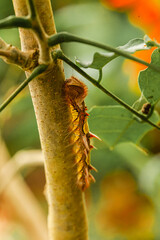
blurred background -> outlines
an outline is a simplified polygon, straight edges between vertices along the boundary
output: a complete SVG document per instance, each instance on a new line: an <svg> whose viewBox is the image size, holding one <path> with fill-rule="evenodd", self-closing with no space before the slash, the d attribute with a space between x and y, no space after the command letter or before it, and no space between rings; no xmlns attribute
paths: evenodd
<svg viewBox="0 0 160 240"><path fill-rule="evenodd" d="M160 133L156 130L151 130L141 141L138 146L129 142L119 144L113 149L108 148L104 143L95 140L94 144L97 149L92 151L91 157L92 165L96 167L99 172L94 174L96 181L85 193L89 223L89 240L160 240L160 230L159 226L160 216ZM0 152L0 240L46 240L47 205L45 195L45 180L38 133L31 99L27 88L0 114L0 135L1 139ZM58 32L65 31L115 47L123 45L133 38L141 38L146 34L160 42L159 32L160 28L160 4L158 0L149 1L141 0L62 0L54 0L52 4ZM103 75L102 84L107 88L126 102L131 105L140 97L140 93L137 82L138 72L145 67L122 58L117 58L103 69ZM18 68L12 65L8 65L0 59L0 102L4 101L10 94L25 78L24 73ZM64 64L66 79L72 75L84 81L88 87L89 93L86 99L86 104L89 110L92 106L114 105L116 103L93 86L71 68ZM62 44L62 49L68 57L74 61L76 57L81 60L91 61L95 48L76 43ZM0 30L0 37L8 43L20 47L20 43L17 29ZM0 0L0 19L8 16L14 13L12 4L10 0ZM135 53L135 55L150 62L151 51ZM86 69L87 73L98 79L98 71L91 69ZM160 107L157 104L157 112Z"/></svg>

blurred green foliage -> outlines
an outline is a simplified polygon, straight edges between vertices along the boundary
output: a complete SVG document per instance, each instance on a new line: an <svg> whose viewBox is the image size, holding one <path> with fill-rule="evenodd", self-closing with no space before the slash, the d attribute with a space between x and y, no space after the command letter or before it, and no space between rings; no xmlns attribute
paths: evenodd
<svg viewBox="0 0 160 240"><path fill-rule="evenodd" d="M124 142L126 142L139 143L142 138L145 134L147 132L152 128L149 124L141 122L137 118L133 119L132 115L128 110L123 107L118 105L119 106L110 107L112 106L94 107L92 108L90 113L89 124L91 131L92 131L104 141L108 147L113 147L119 143ZM159 121L159 117L157 113L154 113L151 117L151 121L153 122L157 122Z"/></svg>

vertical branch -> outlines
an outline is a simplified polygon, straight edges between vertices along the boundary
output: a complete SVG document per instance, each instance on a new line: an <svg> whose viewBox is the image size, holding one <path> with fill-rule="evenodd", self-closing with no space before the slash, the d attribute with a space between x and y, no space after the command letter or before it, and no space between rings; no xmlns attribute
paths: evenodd
<svg viewBox="0 0 160 240"><path fill-rule="evenodd" d="M71 134L68 134L71 127L70 118L71 120L71 114L66 103L63 89L65 77L61 60L58 60L56 64L52 63L46 72L40 77L33 80L29 85L37 121L42 148L45 160L45 168L47 187L47 194L49 210L48 226L49 228L49 239L52 240L87 240L87 225L83 194L82 193L77 186L77 181L75 161L75 156L73 152L74 143L71 144ZM50 0L34 0L35 5L45 31L49 35L56 33L56 31L51 9ZM20 34L22 49L24 51L33 49L37 47L37 43L31 31L24 29L20 29ZM27 14L26 0L13 0L15 11L17 16L26 16Z"/></svg>

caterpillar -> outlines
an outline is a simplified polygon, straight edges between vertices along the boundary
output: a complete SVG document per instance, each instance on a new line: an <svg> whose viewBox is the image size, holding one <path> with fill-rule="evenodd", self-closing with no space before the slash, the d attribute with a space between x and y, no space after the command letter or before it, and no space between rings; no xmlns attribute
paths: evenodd
<svg viewBox="0 0 160 240"><path fill-rule="evenodd" d="M75 146L73 150L76 156L77 176L77 183L81 190L83 191L90 186L90 182L95 182L94 178L90 172L92 170L96 170L90 163L90 150L94 148L93 147L90 143L90 139L94 137L99 139L97 136L89 132L88 122L87 119L89 115L86 111L87 111L84 100L87 95L88 91L87 87L83 82L76 78L72 76L70 78L66 79L65 84L65 90L66 98L70 108L72 117L72 126L73 136L71 140L72 141L76 142Z"/></svg>

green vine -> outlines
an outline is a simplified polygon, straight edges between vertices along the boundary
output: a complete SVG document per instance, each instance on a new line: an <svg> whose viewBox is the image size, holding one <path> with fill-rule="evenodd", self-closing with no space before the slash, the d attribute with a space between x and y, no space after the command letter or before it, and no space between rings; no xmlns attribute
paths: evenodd
<svg viewBox="0 0 160 240"><path fill-rule="evenodd" d="M122 56L126 58L142 64L149 67L154 70L160 73L160 68L143 60L133 56L129 54L122 50L120 50L116 48L106 45L93 41L76 36L75 35L64 32L63 32L56 34L48 38L48 45L51 46L58 45L56 44L67 42L77 42L89 45L94 46L98 48L100 48L107 51L113 52L120 56Z"/></svg>

